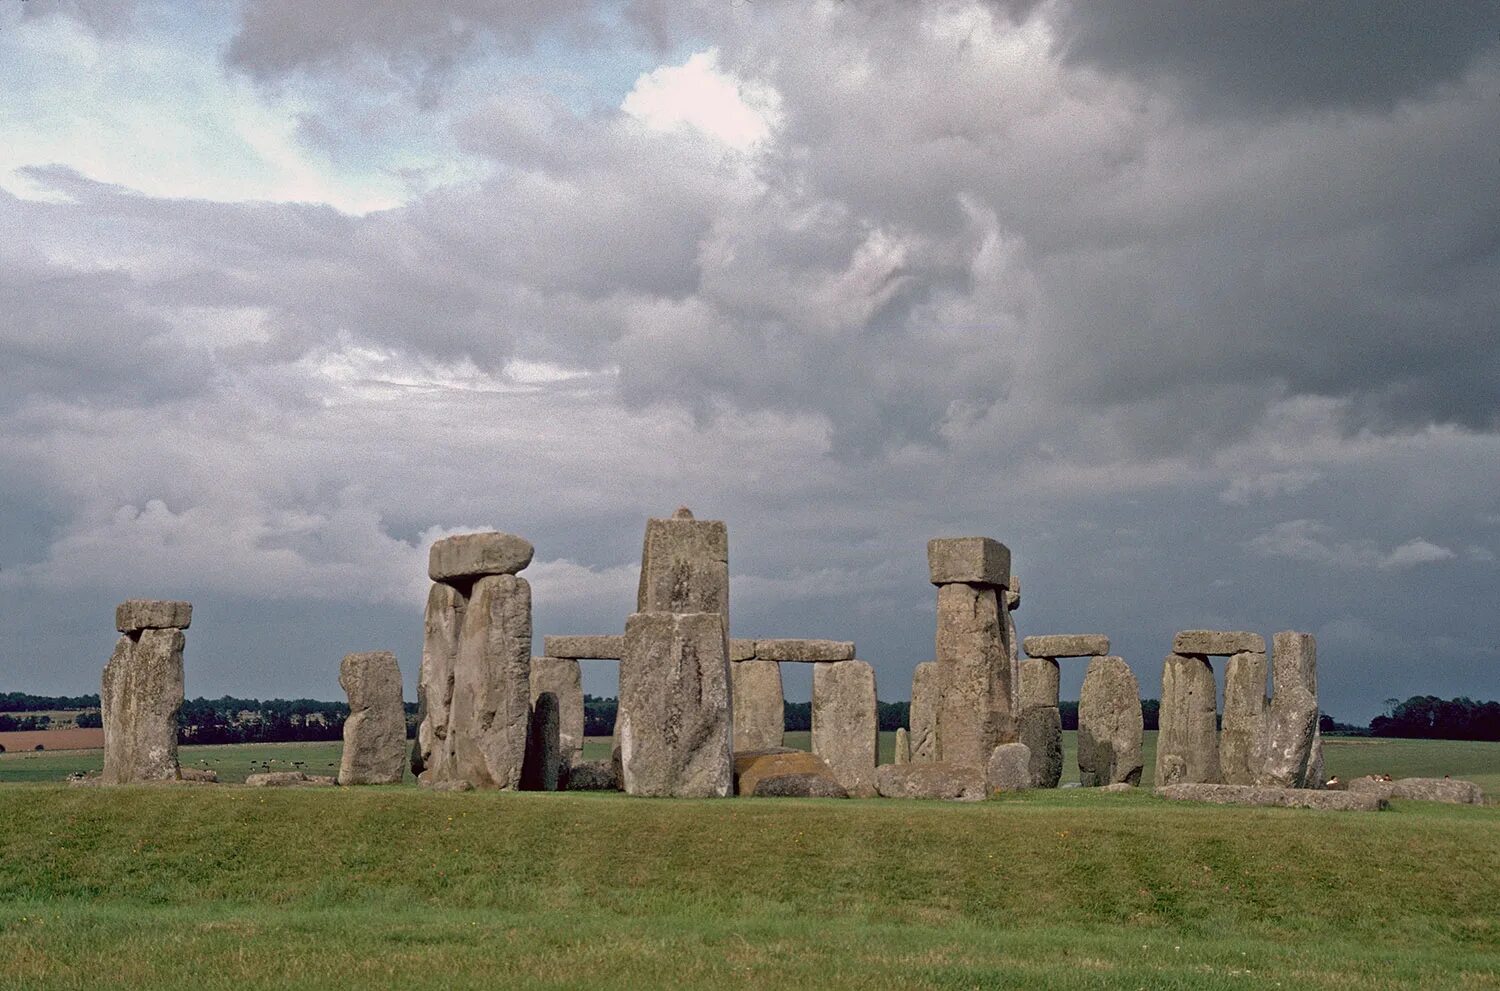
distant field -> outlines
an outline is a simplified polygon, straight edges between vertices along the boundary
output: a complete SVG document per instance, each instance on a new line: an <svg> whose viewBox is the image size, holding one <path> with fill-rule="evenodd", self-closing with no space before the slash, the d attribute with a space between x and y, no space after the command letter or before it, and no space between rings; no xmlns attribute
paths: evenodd
<svg viewBox="0 0 1500 991"><path fill-rule="evenodd" d="M1477 782L1493 800L1500 799L1500 743L1356 738L1325 738L1327 771L1346 779L1372 773L1390 773L1393 777L1450 775ZM336 773L343 745L336 741L315 743L259 744L181 747L180 758L185 765L213 768L224 782L240 782L253 770L301 767L309 773ZM102 751L0 753L0 782L56 781L77 770L98 770L102 765ZM1076 733L1065 732L1065 781L1077 781ZM1156 733L1146 733L1143 786L1151 786ZM586 759L608 759L609 738L590 738L585 745ZM891 761L895 733L882 733L880 743L881 762ZM787 746L810 749L810 733L786 733ZM406 783L415 784L409 773Z"/></svg>

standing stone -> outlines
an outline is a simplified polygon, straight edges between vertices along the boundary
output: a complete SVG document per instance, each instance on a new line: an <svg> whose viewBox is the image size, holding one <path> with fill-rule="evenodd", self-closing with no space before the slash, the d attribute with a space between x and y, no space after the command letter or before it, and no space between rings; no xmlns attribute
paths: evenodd
<svg viewBox="0 0 1500 991"><path fill-rule="evenodd" d="M120 637L101 677L101 715L105 738L104 764L101 780L105 785L178 779L177 716L184 698L183 652L186 638L180 628L148 628L131 630Z"/></svg>
<svg viewBox="0 0 1500 991"><path fill-rule="evenodd" d="M1061 780L1063 766L1062 728L1059 702L1060 694L1060 673L1057 661L1050 658L1029 658L1021 662L1018 695L1020 705L1019 740L1027 745L1030 755L1033 788L1056 788Z"/></svg>
<svg viewBox="0 0 1500 991"><path fill-rule="evenodd" d="M585 717L580 665L576 659L534 655L531 662L530 681L530 700L534 711L538 698L545 692L555 696L559 712L559 759L564 770L581 762L585 735Z"/></svg>
<svg viewBox="0 0 1500 991"><path fill-rule="evenodd" d="M452 680L453 684L444 762L423 774L447 771L434 776L466 781L477 788L518 789L530 723L531 591L525 579L509 574L482 577L475 582L464 615Z"/></svg>
<svg viewBox="0 0 1500 991"><path fill-rule="evenodd" d="M996 746L986 765L986 785L990 793L1026 790L1032 786L1031 757L1029 750L1023 743L1008 743Z"/></svg>
<svg viewBox="0 0 1500 991"><path fill-rule="evenodd" d="M635 612L627 619L624 656L620 665L617 734L623 788L628 794L657 797L724 797L732 794L733 776L731 693L727 644L721 614L720 613Z"/></svg>
<svg viewBox="0 0 1500 991"><path fill-rule="evenodd" d="M872 797L876 796L875 773L878 750L878 709L875 674L869 663L857 660L814 664L812 700L812 751L825 760L834 776L851 797Z"/></svg>
<svg viewBox="0 0 1500 991"><path fill-rule="evenodd" d="M561 765L560 744L560 707L557 695L552 692L541 692L532 708L521 780L521 789L533 791L558 791Z"/></svg>
<svg viewBox="0 0 1500 991"><path fill-rule="evenodd" d="M1009 587L1003 594L1003 610L1005 625L1005 636L1010 664L1010 678L1011 698L1010 703L1011 711L1019 716L1023 708L1020 698L1020 646L1013 614L1020 604L1020 580L1012 574L1009 579Z"/></svg>
<svg viewBox="0 0 1500 991"><path fill-rule="evenodd" d="M1314 768L1314 742L1321 756L1316 668L1316 642L1311 634L1284 631L1274 634L1272 660L1273 692L1268 711L1257 783L1289 787L1322 787L1321 768Z"/></svg>
<svg viewBox="0 0 1500 991"><path fill-rule="evenodd" d="M893 763L900 764L906 764L911 762L910 733L905 727L898 727L895 733Z"/></svg>
<svg viewBox="0 0 1500 991"><path fill-rule="evenodd" d="M909 713L912 762L928 762L936 760L936 735L937 709L940 692L936 662L929 661L916 664L913 674Z"/></svg>
<svg viewBox="0 0 1500 991"><path fill-rule="evenodd" d="M728 628L729 591L727 526L721 521L697 521L689 510L680 507L671 519L649 519L644 542L637 608L638 612L715 613L724 617L726 636Z"/></svg>
<svg viewBox="0 0 1500 991"><path fill-rule="evenodd" d="M1221 777L1222 783L1236 785L1256 784L1263 752L1267 715L1266 685L1267 659L1265 653L1245 651L1231 655L1226 666L1222 724L1219 741Z"/></svg>
<svg viewBox="0 0 1500 991"><path fill-rule="evenodd" d="M1081 783L1084 787L1105 786L1120 783L1138 786L1142 772L1143 717L1137 680L1129 666L1118 656L1095 657L1088 666L1081 691L1079 707L1078 756Z"/></svg>
<svg viewBox="0 0 1500 991"><path fill-rule="evenodd" d="M388 651L346 654L341 664L339 682L347 695L350 713L343 726L343 748L338 783L344 785L400 783L406 767L407 737L401 675L395 655Z"/></svg>
<svg viewBox="0 0 1500 991"><path fill-rule="evenodd" d="M424 616L424 643L418 683L418 733L413 746L412 769L423 783L454 779L455 770L448 762L451 752L448 742L454 687L454 674L468 597L453 586L435 582L430 589Z"/></svg>
<svg viewBox="0 0 1500 991"><path fill-rule="evenodd" d="M1005 643L1002 609L1003 588L952 582L938 586L936 650L941 693L936 726L936 758L943 762L984 766L996 745L1017 740L1017 732L1011 704L1009 651Z"/></svg>
<svg viewBox="0 0 1500 991"><path fill-rule="evenodd" d="M1306 788L1321 789L1326 786L1327 780L1321 736L1320 730L1315 730L1308 763Z"/></svg>
<svg viewBox="0 0 1500 991"><path fill-rule="evenodd" d="M740 752L782 747L785 722L783 687L779 662L771 660L747 660L731 663L733 711L734 751Z"/></svg>
<svg viewBox="0 0 1500 991"><path fill-rule="evenodd" d="M1217 694L1214 675L1207 658L1201 655L1168 654L1164 662L1160 703L1155 779L1157 787L1180 783L1220 783L1220 774L1217 723Z"/></svg>

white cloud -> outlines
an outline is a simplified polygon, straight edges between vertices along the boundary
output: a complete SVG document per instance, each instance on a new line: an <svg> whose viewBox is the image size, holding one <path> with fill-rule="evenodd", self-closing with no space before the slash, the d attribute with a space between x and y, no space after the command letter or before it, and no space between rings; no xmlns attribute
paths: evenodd
<svg viewBox="0 0 1500 991"><path fill-rule="evenodd" d="M1267 471L1256 475L1238 476L1231 480L1230 485L1219 494L1220 501L1230 505L1245 506L1257 499L1269 500L1279 496L1297 494L1322 478L1321 472L1306 470Z"/></svg>
<svg viewBox="0 0 1500 991"><path fill-rule="evenodd" d="M690 128L737 150L747 151L769 139L779 120L780 95L766 85L747 82L721 70L717 48L693 54L680 66L663 66L640 76L621 104L621 109L654 131L673 131Z"/></svg>
<svg viewBox="0 0 1500 991"><path fill-rule="evenodd" d="M1257 555L1317 563L1350 570L1371 567L1387 570L1396 570L1453 559L1456 552L1421 538L1413 538L1384 553L1371 541L1344 541L1332 539L1333 529L1317 521L1301 519L1281 523L1247 541L1245 546Z"/></svg>

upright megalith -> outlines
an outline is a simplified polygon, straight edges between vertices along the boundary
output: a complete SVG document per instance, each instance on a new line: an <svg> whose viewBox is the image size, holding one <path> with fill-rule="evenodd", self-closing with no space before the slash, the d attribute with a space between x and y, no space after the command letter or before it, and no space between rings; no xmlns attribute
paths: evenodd
<svg viewBox="0 0 1500 991"><path fill-rule="evenodd" d="M177 746L177 716L184 698L183 652L185 643L184 631L191 623L191 604L178 601L130 600L117 607L116 624L121 635L103 671L101 683L101 715L105 738L103 784L117 784L178 779L180 775Z"/></svg>
<svg viewBox="0 0 1500 991"><path fill-rule="evenodd" d="M1155 770L1155 783L1158 788L1179 783L1217 783L1221 782L1217 725L1217 692L1213 671L1206 656L1173 653L1166 656L1163 669Z"/></svg>
<svg viewBox="0 0 1500 991"><path fill-rule="evenodd" d="M910 734L908 729L904 727L899 727L895 732L893 763L898 764L906 764L911 762L911 753Z"/></svg>
<svg viewBox="0 0 1500 991"><path fill-rule="evenodd" d="M541 695L547 692L555 696L558 709L559 739L559 760L564 771L582 760L584 738L585 716L580 664L576 659L550 656L534 656L531 661L530 682L531 702L534 710Z"/></svg>
<svg viewBox="0 0 1500 991"><path fill-rule="evenodd" d="M649 518L644 541L637 607L637 612L716 613L725 617L725 636L728 631L729 591L727 526L721 521L698 521L686 507L681 507L668 519Z"/></svg>
<svg viewBox="0 0 1500 991"><path fill-rule="evenodd" d="M533 791L559 791L562 770L560 743L560 709L558 696L552 692L542 692L536 698L532 707L521 780L521 789Z"/></svg>
<svg viewBox="0 0 1500 991"><path fill-rule="evenodd" d="M402 781L407 759L407 735L401 676L395 655L387 651L347 654L341 663L339 681L347 696L350 711L343 728L343 748L338 780L340 785L393 784Z"/></svg>
<svg viewBox="0 0 1500 991"><path fill-rule="evenodd" d="M429 594L418 699L422 715L414 764L421 763L419 781L428 787L458 781L477 788L518 789L530 726L531 586L516 574L532 560L531 544L512 534L488 532L448 537L433 544L428 571L437 583Z"/></svg>
<svg viewBox="0 0 1500 991"><path fill-rule="evenodd" d="M1063 760L1059 665L1055 657L1026 658L1020 665L1018 698L1020 703L1018 730L1019 741L1028 747L1033 788L1056 788L1061 780Z"/></svg>
<svg viewBox="0 0 1500 991"><path fill-rule="evenodd" d="M732 681L734 752L755 751L782 747L785 722L783 686L780 665L776 660L749 659L731 663Z"/></svg>
<svg viewBox="0 0 1500 991"><path fill-rule="evenodd" d="M1138 786L1142 775L1143 716L1137 679L1128 665L1119 656L1095 656L1089 663L1081 690L1078 719L1078 759L1081 783L1084 787L1101 786L1122 783Z"/></svg>
<svg viewBox="0 0 1500 991"><path fill-rule="evenodd" d="M619 709L616 726L623 789L629 794L652 797L724 797L732 794L733 768L730 676L721 618L717 613L679 613L653 611L633 613L627 621L624 654L620 666Z"/></svg>
<svg viewBox="0 0 1500 991"><path fill-rule="evenodd" d="M937 588L936 662L938 687L935 759L950 763L984 767L996 745L1017 740L1016 720L1012 705L1011 662L1007 641L1008 613L1005 597L1010 578L1010 553L1007 547L989 538L936 538L928 544L930 579Z"/></svg>
<svg viewBox="0 0 1500 991"><path fill-rule="evenodd" d="M1257 783L1297 788L1319 788L1323 786L1316 663L1316 643L1312 634L1284 631L1274 634L1272 660L1273 693L1267 714Z"/></svg>
<svg viewBox="0 0 1500 991"><path fill-rule="evenodd" d="M937 664L931 660L916 665L913 672L908 719L910 732L910 758L912 762L930 762L936 760L936 729L939 692Z"/></svg>
<svg viewBox="0 0 1500 991"><path fill-rule="evenodd" d="M868 663L857 659L815 664L811 708L813 752L826 762L841 786L853 797L872 797L876 795L875 772L878 750L878 707L875 673Z"/></svg>
<svg viewBox="0 0 1500 991"><path fill-rule="evenodd" d="M1233 785L1249 785L1257 783L1264 746L1268 706L1266 691L1268 666L1264 651L1240 651L1229 656L1225 669L1225 685L1219 742L1221 783Z"/></svg>

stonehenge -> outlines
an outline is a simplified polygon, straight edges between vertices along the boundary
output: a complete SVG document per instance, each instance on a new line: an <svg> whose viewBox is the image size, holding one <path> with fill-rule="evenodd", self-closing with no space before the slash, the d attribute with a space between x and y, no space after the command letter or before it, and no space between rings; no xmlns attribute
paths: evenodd
<svg viewBox="0 0 1500 991"><path fill-rule="evenodd" d="M825 760L838 783L853 797L872 797L876 795L875 774L878 750L878 711L875 672L867 662L852 659L818 663L814 667L812 702L812 752Z"/></svg>
<svg viewBox="0 0 1500 991"><path fill-rule="evenodd" d="M464 782L476 788L518 789L531 722L531 589L517 573L532 560L532 546L521 537L494 531L451 536L433 543L429 558L429 575L433 580L426 608L424 646L419 681L419 710L421 717L413 763L420 783L430 787L445 782Z"/></svg>
<svg viewBox="0 0 1500 991"><path fill-rule="evenodd" d="M1156 785L1201 784L1308 789L1322 786L1322 751L1318 725L1315 639L1309 634L1284 631L1273 636L1272 696L1265 695L1268 669L1264 637L1248 632L1194 630L1177 633L1163 667L1156 769ZM1226 656L1222 727L1216 726L1217 708L1216 685L1209 657Z"/></svg>
<svg viewBox="0 0 1500 991"><path fill-rule="evenodd" d="M1012 707L1011 662L1007 637L1009 609L1005 598L1010 579L1010 551L1005 545L986 537L936 538L928 543L929 579L937 588L936 672L936 709L933 756L937 761L983 767L996 745L1017 740L1016 720Z"/></svg>
<svg viewBox="0 0 1500 991"><path fill-rule="evenodd" d="M188 602L132 599L120 604L116 610L116 628L121 635L102 673L100 698L104 741L104 764L100 782L110 784L179 780L177 715L184 700L183 652L185 645L184 631L191 623L192 606Z"/></svg>
<svg viewBox="0 0 1500 991"><path fill-rule="evenodd" d="M1137 679L1122 658L1110 655L1109 637L1098 634L1065 634L1026 637L1022 643L1028 658L1021 666L1021 740L1031 748L1033 776L1037 787L1057 787L1062 768L1059 659L1089 658L1079 700L1077 757L1081 786L1092 787L1119 784L1138 785L1141 777L1144 724Z"/></svg>
<svg viewBox="0 0 1500 991"><path fill-rule="evenodd" d="M350 713L343 726L343 749L337 781L342 785L400 783L405 772L407 756L407 735L401 676L395 655L386 651L366 653L350 653L341 662L339 681L347 695Z"/></svg>

